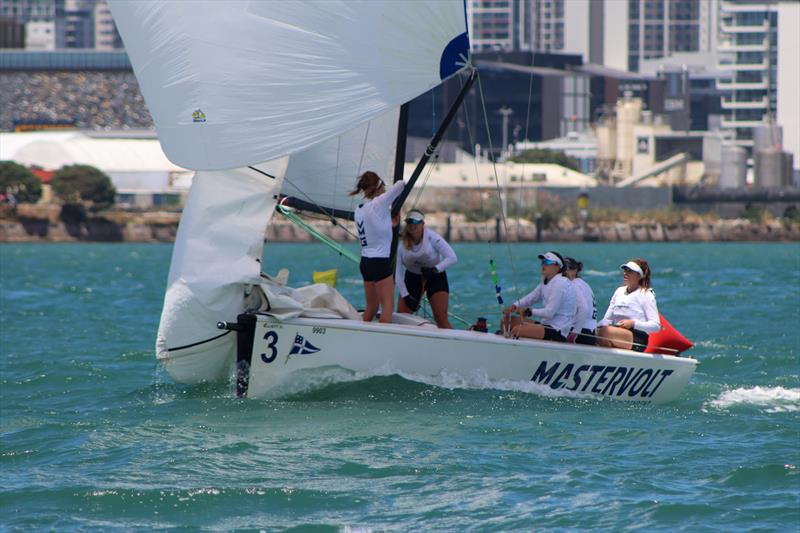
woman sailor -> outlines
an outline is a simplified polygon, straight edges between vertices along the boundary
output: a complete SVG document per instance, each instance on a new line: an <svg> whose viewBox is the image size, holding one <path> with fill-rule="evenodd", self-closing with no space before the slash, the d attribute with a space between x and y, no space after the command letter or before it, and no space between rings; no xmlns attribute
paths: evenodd
<svg viewBox="0 0 800 533"><path fill-rule="evenodd" d="M575 290L577 309L573 326L573 331L567 339L578 344L596 345L596 320L597 312L595 298L591 287L579 276L584 264L571 257L566 256L564 274L572 283Z"/></svg>
<svg viewBox="0 0 800 533"><path fill-rule="evenodd" d="M358 206L353 213L361 246L361 254L360 269L364 282L366 305L363 315L363 321L372 322L380 306L381 312L380 323L391 323L393 310L394 284L392 268L390 259L392 239L392 218L391 211L393 202L402 192L405 186L404 182L398 181L387 191L384 182L375 172L367 171L357 179L356 188L350 192L351 196L362 193L366 201Z"/></svg>
<svg viewBox="0 0 800 533"><path fill-rule="evenodd" d="M598 345L626 349L643 352L647 346L650 334L660 331L660 320L655 296L650 283L651 272L648 263L643 259L634 259L620 266L623 272L623 285L616 290L612 297L604 318L598 323Z"/></svg>
<svg viewBox="0 0 800 533"><path fill-rule="evenodd" d="M576 310L576 300L574 287L570 281L561 274L564 267L564 262L560 254L551 251L537 256L541 261L541 272L544 280L529 294L513 303L510 307L504 310L504 326L511 329L511 335L516 338L521 337L565 342L573 323ZM533 323L517 317L509 317L510 314L540 301L543 302L544 308L533 308L529 309L531 315L539 319L540 323Z"/></svg>
<svg viewBox="0 0 800 533"><path fill-rule="evenodd" d="M420 210L410 210L405 219L406 226L397 253L396 278L400 294L398 305L398 312L410 313L416 311L419 307L423 289L427 295L438 328L449 329L453 328L448 319L449 287L446 269L457 263L457 257L451 246L438 234L432 230L425 228L424 215Z"/></svg>

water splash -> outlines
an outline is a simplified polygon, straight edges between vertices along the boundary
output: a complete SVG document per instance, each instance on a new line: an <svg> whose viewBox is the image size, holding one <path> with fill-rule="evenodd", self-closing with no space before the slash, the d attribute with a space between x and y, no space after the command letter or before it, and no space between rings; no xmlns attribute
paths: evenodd
<svg viewBox="0 0 800 533"><path fill-rule="evenodd" d="M719 396L707 404L712 408L725 410L733 407L746 406L755 406L761 408L768 413L800 412L800 388L794 389L789 389L782 387L763 387L758 386L750 388L738 388L722 392Z"/></svg>

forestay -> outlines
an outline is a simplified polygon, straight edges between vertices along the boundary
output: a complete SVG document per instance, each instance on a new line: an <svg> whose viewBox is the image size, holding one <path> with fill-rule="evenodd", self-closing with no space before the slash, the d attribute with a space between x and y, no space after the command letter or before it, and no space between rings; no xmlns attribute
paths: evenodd
<svg viewBox="0 0 800 533"><path fill-rule="evenodd" d="M388 0L249 1L210 2L199 0L108 0L167 156L177 164L190 169L217 169L242 167L296 152L337 135L382 114L427 91L466 66L470 54L464 0L418 0L411 2Z"/></svg>

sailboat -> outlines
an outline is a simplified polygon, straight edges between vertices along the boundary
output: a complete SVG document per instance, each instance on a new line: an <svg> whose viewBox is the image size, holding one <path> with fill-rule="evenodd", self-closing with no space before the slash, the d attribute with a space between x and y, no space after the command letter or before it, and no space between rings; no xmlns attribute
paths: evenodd
<svg viewBox="0 0 800 533"><path fill-rule="evenodd" d="M237 396L270 397L302 373L337 368L358 376L382 371L422 379L443 375L486 378L488 384L497 381L533 382L534 390L629 401L663 402L675 399L688 382L698 362L691 358L532 340L516 340L475 331L440 330L421 317L396 313L393 324L364 323L355 308L333 288L322 284L291 288L282 274L271 276L261 271L265 232L280 202L280 208L316 212L334 220L352 217L353 199L346 195L356 175L366 169L407 181L407 195L477 75L471 64L464 0L272 1L235 0L226 2L139 0L108 0L167 157L177 164L196 171L175 241L155 353L172 378L183 384L235 379ZM462 90L411 176L402 176L406 103L456 75L462 79Z"/></svg>

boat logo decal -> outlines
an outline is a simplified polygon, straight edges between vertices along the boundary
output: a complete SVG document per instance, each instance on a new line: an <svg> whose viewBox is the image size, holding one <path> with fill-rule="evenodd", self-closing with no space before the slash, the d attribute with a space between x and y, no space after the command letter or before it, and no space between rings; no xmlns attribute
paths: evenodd
<svg viewBox="0 0 800 533"><path fill-rule="evenodd" d="M298 333L296 335L291 349L285 360L285 364L287 363L292 355L306 355L315 353L321 350L315 346Z"/></svg>
<svg viewBox="0 0 800 533"><path fill-rule="evenodd" d="M629 397L637 397L646 398L653 397L662 384L675 371L663 369L606 366L602 365L581 365L576 368L574 364L570 363L561 367L561 363L555 362L548 369L548 362L543 360L530 380L548 386L554 389L564 388L571 391L587 392L609 396L623 396L626 392Z"/></svg>
<svg viewBox="0 0 800 533"><path fill-rule="evenodd" d="M194 123L205 123L206 121L206 116L204 112L200 109L199 108L195 110L194 110L192 114L192 119Z"/></svg>

